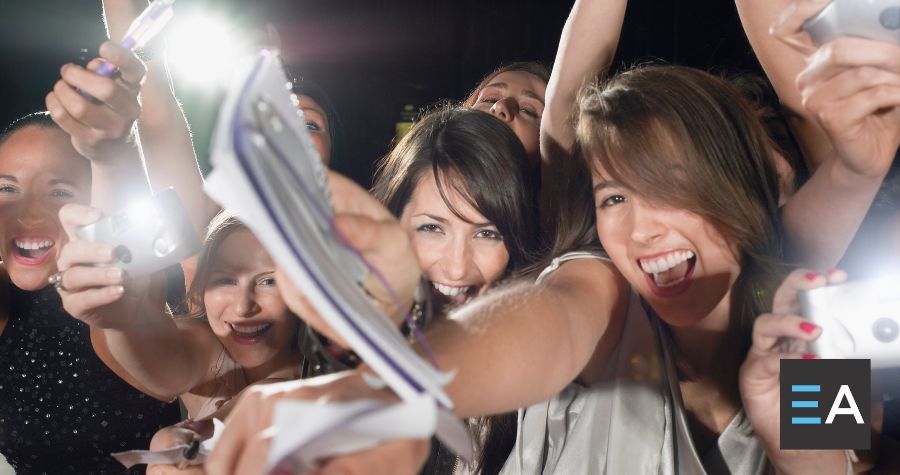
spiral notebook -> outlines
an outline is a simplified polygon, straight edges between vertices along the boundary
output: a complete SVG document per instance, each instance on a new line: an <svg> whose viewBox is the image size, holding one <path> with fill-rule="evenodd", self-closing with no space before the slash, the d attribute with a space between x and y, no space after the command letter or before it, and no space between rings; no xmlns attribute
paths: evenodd
<svg viewBox="0 0 900 475"><path fill-rule="evenodd" d="M358 253L344 245L332 230L333 213L324 168L309 135L277 53L266 50L256 56L230 88L220 111L211 149L212 172L205 185L206 192L224 207L238 214L325 320L380 377L404 400L419 399L423 393L429 395L445 410L452 410L452 402L442 388L453 377L437 369L418 356L410 347L395 325L366 294L360 284L368 276L368 268ZM449 446L459 448L461 455L468 455L469 441L460 441L458 429L442 435L440 424L437 436Z"/></svg>

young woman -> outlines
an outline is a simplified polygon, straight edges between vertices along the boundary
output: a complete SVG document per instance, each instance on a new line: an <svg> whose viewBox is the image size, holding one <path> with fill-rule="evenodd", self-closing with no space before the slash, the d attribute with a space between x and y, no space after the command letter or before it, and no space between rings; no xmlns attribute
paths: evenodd
<svg viewBox="0 0 900 475"><path fill-rule="evenodd" d="M140 159L130 145L130 129L136 117L137 93L143 72L139 59L111 43L101 46L102 57L120 66L120 79L103 78L75 65L63 66L62 77L46 100L50 112L30 115L12 124L0 139L0 217L3 243L0 253L7 276L0 284L3 304L0 319L0 386L5 397L0 409L0 450L18 473L119 472L122 468L108 455L134 443L146 444L157 429L178 420L178 406L160 402L132 388L103 364L92 347L92 332L66 314L56 290L47 280L57 273L57 257L67 239L56 213L66 203L90 203L109 210L124 198L122 185L130 193L141 189ZM83 90L100 100L90 103L76 91Z"/></svg>
<svg viewBox="0 0 900 475"><path fill-rule="evenodd" d="M463 106L492 114L506 123L521 141L529 158L529 164L536 165L540 160L539 131L545 103L545 94L550 74L546 66L535 62L516 62L499 68L484 77L476 87L463 102Z"/></svg>
<svg viewBox="0 0 900 475"><path fill-rule="evenodd" d="M521 142L508 125L478 110L444 107L429 113L419 121L378 166L373 193L399 220L406 229L431 293L430 306L440 319L452 308L466 303L532 262L538 253L537 184ZM512 444L514 419L507 415L473 421L473 432L481 439L479 459L474 469L479 473L496 473ZM455 460L449 453L433 456L425 473L450 473ZM419 320L420 325L428 325L432 321Z"/></svg>
<svg viewBox="0 0 900 475"><path fill-rule="evenodd" d="M181 398L190 419L204 419L221 410L223 405L250 384L294 379L299 376L301 359L297 345L300 322L287 308L275 284L275 265L254 235L234 217L221 213L212 222L198 260L197 271L187 294L192 315L172 318L151 298L123 313L98 312L77 303L88 299L94 289L107 284L102 272L93 272L97 265L106 262L95 258L107 245L73 240L63 249L60 258L66 290L63 294L63 302L74 316L99 329L105 338L114 365L121 365L129 382L161 399ZM60 213L65 226L85 225L83 219L91 210L70 205ZM132 281L127 285L137 287L140 283ZM127 310L126 302L118 310Z"/></svg>
<svg viewBox="0 0 900 475"><path fill-rule="evenodd" d="M430 285L438 313L448 304L461 304L482 293L503 278L531 263L537 252L536 178L524 164L526 160L522 145L504 124L484 113L465 109L441 108L423 117L379 164L373 189L374 196L399 218L402 225L407 228L421 267Z"/></svg>
<svg viewBox="0 0 900 475"><path fill-rule="evenodd" d="M615 268L598 257L559 264L536 287L526 284L510 287L467 305L429 332L429 342L443 365L459 370L447 388L460 416L493 413L529 405L555 395L551 401L525 410L517 444L506 468L510 473L538 473L556 470L575 473L679 473L727 470L758 474L771 467L786 473L847 473L847 460L843 452L787 453L777 449L777 420L771 409L778 406L777 365L755 363L800 355L781 353L761 338L778 337L808 341L818 336L819 329L798 319L762 319L753 334L754 318L765 311L781 275L777 231L777 183L766 137L739 93L722 81L698 71L674 67L649 67L624 74L583 96L577 130L578 144L592 169L598 235ZM283 386L281 393L248 395L233 414L232 421L242 434L266 423L247 419L282 397L310 398L344 384L371 396L356 374L323 386L310 383ZM259 451L258 440L249 441L236 432L226 431L207 467L211 473L229 473L241 456ZM799 275L811 286L826 283L820 274ZM569 414L569 420L550 417L558 410ZM575 379L578 383L558 393Z"/></svg>

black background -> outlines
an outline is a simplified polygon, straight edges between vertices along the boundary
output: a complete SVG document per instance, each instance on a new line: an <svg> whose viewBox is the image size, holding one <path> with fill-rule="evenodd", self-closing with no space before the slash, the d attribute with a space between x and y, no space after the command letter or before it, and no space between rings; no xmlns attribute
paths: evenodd
<svg viewBox="0 0 900 475"><path fill-rule="evenodd" d="M552 62L561 30L571 5L570 1L380 0L264 0L256 2L177 0L175 12L197 5L224 12L246 27L262 30L265 23L272 22L280 33L285 56L299 74L317 81L330 93L344 124L345 138L334 166L364 183L369 181L372 162L387 151L403 104L413 103L419 108L440 99L462 99L483 75L502 64L522 59ZM1 0L0 5L0 101L3 126L17 117L44 108L43 99L57 78L59 65L76 59L82 47L93 52L104 38L99 0ZM674 1L656 0L634 0L629 4L615 67L620 68L645 60L659 60L727 72L757 71L759 67L747 43L732 2L719 0ZM203 157L215 100L175 84L195 131L199 154Z"/></svg>

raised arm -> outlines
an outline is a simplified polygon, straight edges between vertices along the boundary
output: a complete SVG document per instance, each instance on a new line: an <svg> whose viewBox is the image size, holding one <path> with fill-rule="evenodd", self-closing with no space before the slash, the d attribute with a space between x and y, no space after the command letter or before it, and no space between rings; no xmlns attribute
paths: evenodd
<svg viewBox="0 0 900 475"><path fill-rule="evenodd" d="M760 2L735 0L743 25L759 60L776 90L813 176L783 207L783 221L793 259L807 266L821 270L835 266L854 237L892 163L900 136L898 121L898 82L900 75L900 48L889 44L855 38L841 38L818 48L802 29L803 22L826 5L822 2L779 0Z"/></svg>
<svg viewBox="0 0 900 475"><path fill-rule="evenodd" d="M202 179L194 152L189 126L174 93L165 62L163 40L157 39L147 51L152 52L145 60L147 71L146 79L140 94L142 109L138 122L138 131L144 153L147 174L153 191L157 192L169 186L174 187L190 216L198 233L203 236L207 225L217 209L202 191ZM145 0L103 0L103 7L108 33L111 40L119 42L132 21L149 3Z"/></svg>
<svg viewBox="0 0 900 475"><path fill-rule="evenodd" d="M606 73L610 67L618 44L626 7L626 0L576 0L564 27L546 92L546 105L541 120L541 156L545 163L552 163L561 152L570 152L574 143L574 133L571 115L577 95L583 85Z"/></svg>

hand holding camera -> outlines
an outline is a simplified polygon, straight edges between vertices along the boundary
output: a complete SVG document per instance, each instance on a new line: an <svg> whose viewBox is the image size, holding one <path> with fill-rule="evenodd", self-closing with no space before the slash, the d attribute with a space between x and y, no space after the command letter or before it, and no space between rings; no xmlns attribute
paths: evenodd
<svg viewBox="0 0 900 475"><path fill-rule="evenodd" d="M900 10L894 0L834 0L829 3L812 0L798 0L792 4L772 26L770 32L787 44L807 56L807 66L796 79L805 109L812 113L829 136L844 168L854 175L880 179L889 169L900 144L900 22Z"/></svg>
<svg viewBox="0 0 900 475"><path fill-rule="evenodd" d="M180 262L198 251L200 244L185 210L181 206L173 189L167 189L151 199L135 203L112 215L101 219L100 210L82 205L70 204L60 209L60 219L70 239L61 251L58 264L59 272L49 279L60 292L65 309L73 316L89 324L104 328L112 328L124 324L143 305L164 304L164 278L158 271Z"/></svg>
<svg viewBox="0 0 900 475"><path fill-rule="evenodd" d="M857 281L810 290L799 295L802 314L823 329L822 334L812 345L813 351L823 358L853 358L870 359L872 368L900 367L900 273L876 278Z"/></svg>

